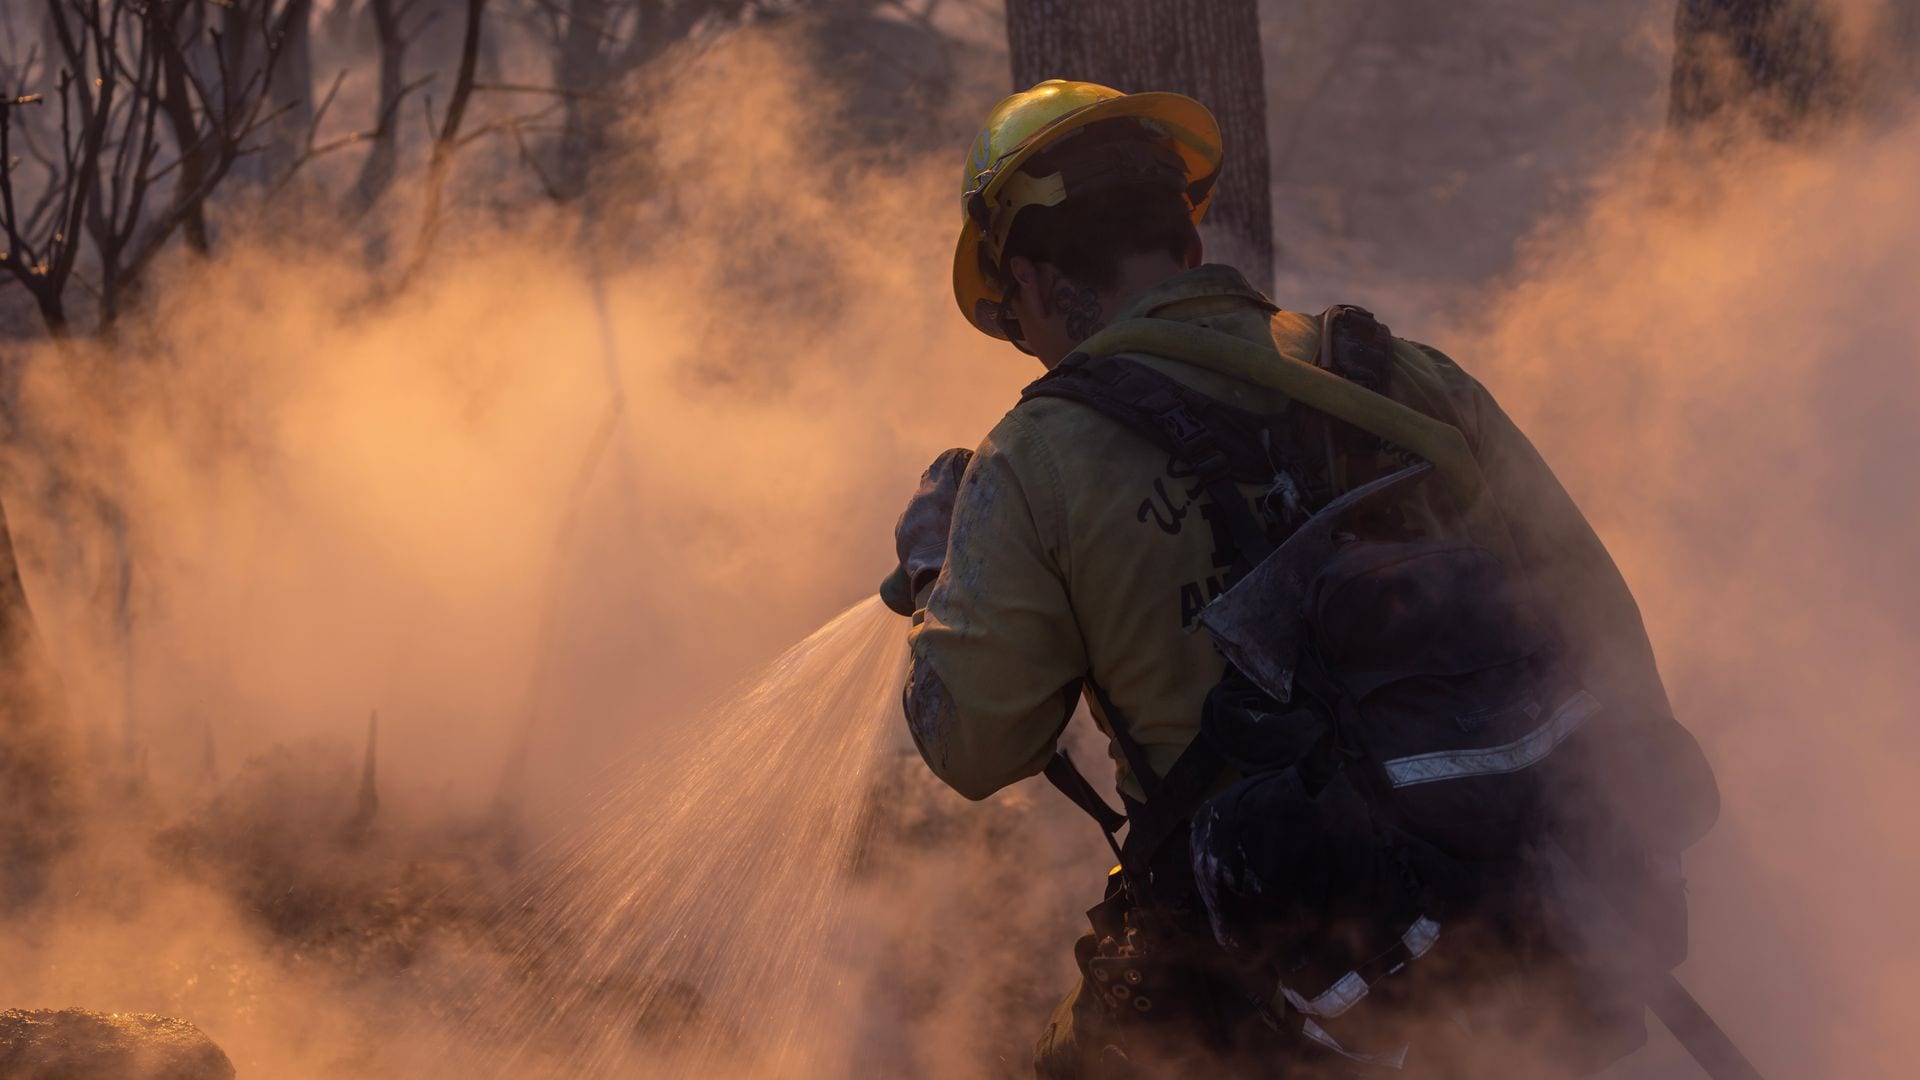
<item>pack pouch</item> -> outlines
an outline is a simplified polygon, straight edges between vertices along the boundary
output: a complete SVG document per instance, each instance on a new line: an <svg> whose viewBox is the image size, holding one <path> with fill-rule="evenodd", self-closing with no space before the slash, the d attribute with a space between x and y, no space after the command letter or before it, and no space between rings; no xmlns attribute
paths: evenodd
<svg viewBox="0 0 1920 1080"><path fill-rule="evenodd" d="M1201 736L1246 777L1201 804L1190 835L1195 880L1219 943L1251 966L1276 973L1279 996L1320 1030L1351 1048L1395 1043L1397 999L1415 992L1408 976L1441 937L1470 933L1523 985L1553 989L1507 1011L1501 1022L1581 1032L1552 1056L1596 1067L1633 1051L1646 1037L1639 1007L1647 973L1685 958L1685 898L1677 872L1662 873L1593 795L1594 748L1605 744L1606 707L1570 673L1553 638L1499 558L1470 543L1447 540L1377 540L1346 536L1295 573L1298 616L1269 612L1267 630L1240 624L1229 655L1265 648L1268 656L1248 668L1290 672L1284 702L1233 667L1209 699ZM1619 901L1600 901L1588 884L1601 855Z"/></svg>
<svg viewBox="0 0 1920 1080"><path fill-rule="evenodd" d="M1360 542L1342 545L1315 579L1305 601L1312 653L1305 682L1338 719L1339 736L1372 793L1403 828L1457 858L1475 863L1511 858L1538 823L1546 778L1537 768L1600 707L1597 699L1557 670L1547 633L1521 597L1501 563L1482 547L1450 541Z"/></svg>

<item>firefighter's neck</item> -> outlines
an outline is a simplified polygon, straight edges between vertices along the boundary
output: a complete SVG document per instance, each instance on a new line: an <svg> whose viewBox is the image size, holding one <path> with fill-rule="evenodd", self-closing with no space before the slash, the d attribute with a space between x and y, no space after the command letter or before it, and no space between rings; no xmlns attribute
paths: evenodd
<svg viewBox="0 0 1920 1080"><path fill-rule="evenodd" d="M1016 255L1009 267L1018 286L1011 299L1027 348L1050 370L1087 338L1108 324L1143 293L1171 277L1200 264L1198 248L1180 259L1161 251L1129 255L1120 263L1111 288L1096 288L1062 274L1050 263L1036 263Z"/></svg>

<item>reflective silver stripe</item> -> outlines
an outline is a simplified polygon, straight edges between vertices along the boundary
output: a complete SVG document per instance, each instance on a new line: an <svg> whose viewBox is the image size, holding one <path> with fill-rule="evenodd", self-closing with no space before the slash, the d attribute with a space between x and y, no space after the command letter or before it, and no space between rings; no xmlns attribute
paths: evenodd
<svg viewBox="0 0 1920 1080"><path fill-rule="evenodd" d="M1324 992L1310 1000L1293 989L1281 984L1281 994L1294 1009L1306 1015L1334 1018L1344 1014L1368 994L1370 986L1357 971L1349 971ZM1402 942L1413 960L1423 956L1437 940L1440 930L1438 923L1422 915L1402 934Z"/></svg>
<svg viewBox="0 0 1920 1080"><path fill-rule="evenodd" d="M1282 986L1282 993L1290 1004L1299 1011L1306 1014L1331 1018L1340 1016L1367 995L1369 986L1357 971L1349 971L1324 992L1311 1000L1305 998L1293 989Z"/></svg>
<svg viewBox="0 0 1920 1080"><path fill-rule="evenodd" d="M1542 760L1583 722L1600 709L1600 701L1582 688L1561 703L1547 720L1519 740L1493 747L1431 753L1387 760L1383 768L1395 788L1463 777L1509 773L1528 767Z"/></svg>
<svg viewBox="0 0 1920 1080"><path fill-rule="evenodd" d="M1403 934L1402 941L1413 958L1417 959L1425 954L1438 939L1440 928L1439 924L1423 915Z"/></svg>
<svg viewBox="0 0 1920 1080"><path fill-rule="evenodd" d="M1378 1067L1397 1069L1403 1068L1409 1047L1404 1044L1390 1054L1369 1054L1348 1050L1310 1018L1303 1022L1302 1033L1311 1039L1325 1046L1348 1059Z"/></svg>

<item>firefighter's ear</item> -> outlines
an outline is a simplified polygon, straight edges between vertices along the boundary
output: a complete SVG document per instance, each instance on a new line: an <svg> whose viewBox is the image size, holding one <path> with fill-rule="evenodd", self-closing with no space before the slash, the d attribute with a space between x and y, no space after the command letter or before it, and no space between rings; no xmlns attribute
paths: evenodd
<svg viewBox="0 0 1920 1080"><path fill-rule="evenodd" d="M1007 262L1007 272L1014 290L1030 297L1040 296L1040 266L1027 256L1015 255Z"/></svg>
<svg viewBox="0 0 1920 1080"><path fill-rule="evenodd" d="M1050 263L1038 262L1023 256L1015 256L1009 263L1009 273L1015 285L1011 298L1016 303L1015 312L1026 319L1046 319L1054 317L1057 311L1053 294L1063 276L1057 267Z"/></svg>

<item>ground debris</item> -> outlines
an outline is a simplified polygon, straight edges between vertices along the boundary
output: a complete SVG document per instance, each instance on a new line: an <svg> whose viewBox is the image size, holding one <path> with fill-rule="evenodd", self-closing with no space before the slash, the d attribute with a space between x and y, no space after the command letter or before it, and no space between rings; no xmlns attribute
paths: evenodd
<svg viewBox="0 0 1920 1080"><path fill-rule="evenodd" d="M348 748L321 742L276 747L252 759L202 806L155 834L152 850L164 865L230 894L241 914L267 931L291 964L315 964L349 977L388 977L409 969L442 933L488 938L503 918L490 888L492 867L484 855L492 836L471 836L400 820L385 829L372 827L366 793Z"/></svg>
<svg viewBox="0 0 1920 1080"><path fill-rule="evenodd" d="M236 1073L227 1055L193 1024L180 1019L141 1013L102 1013L79 1009L0 1012L0 1075L12 1080L232 1080Z"/></svg>

